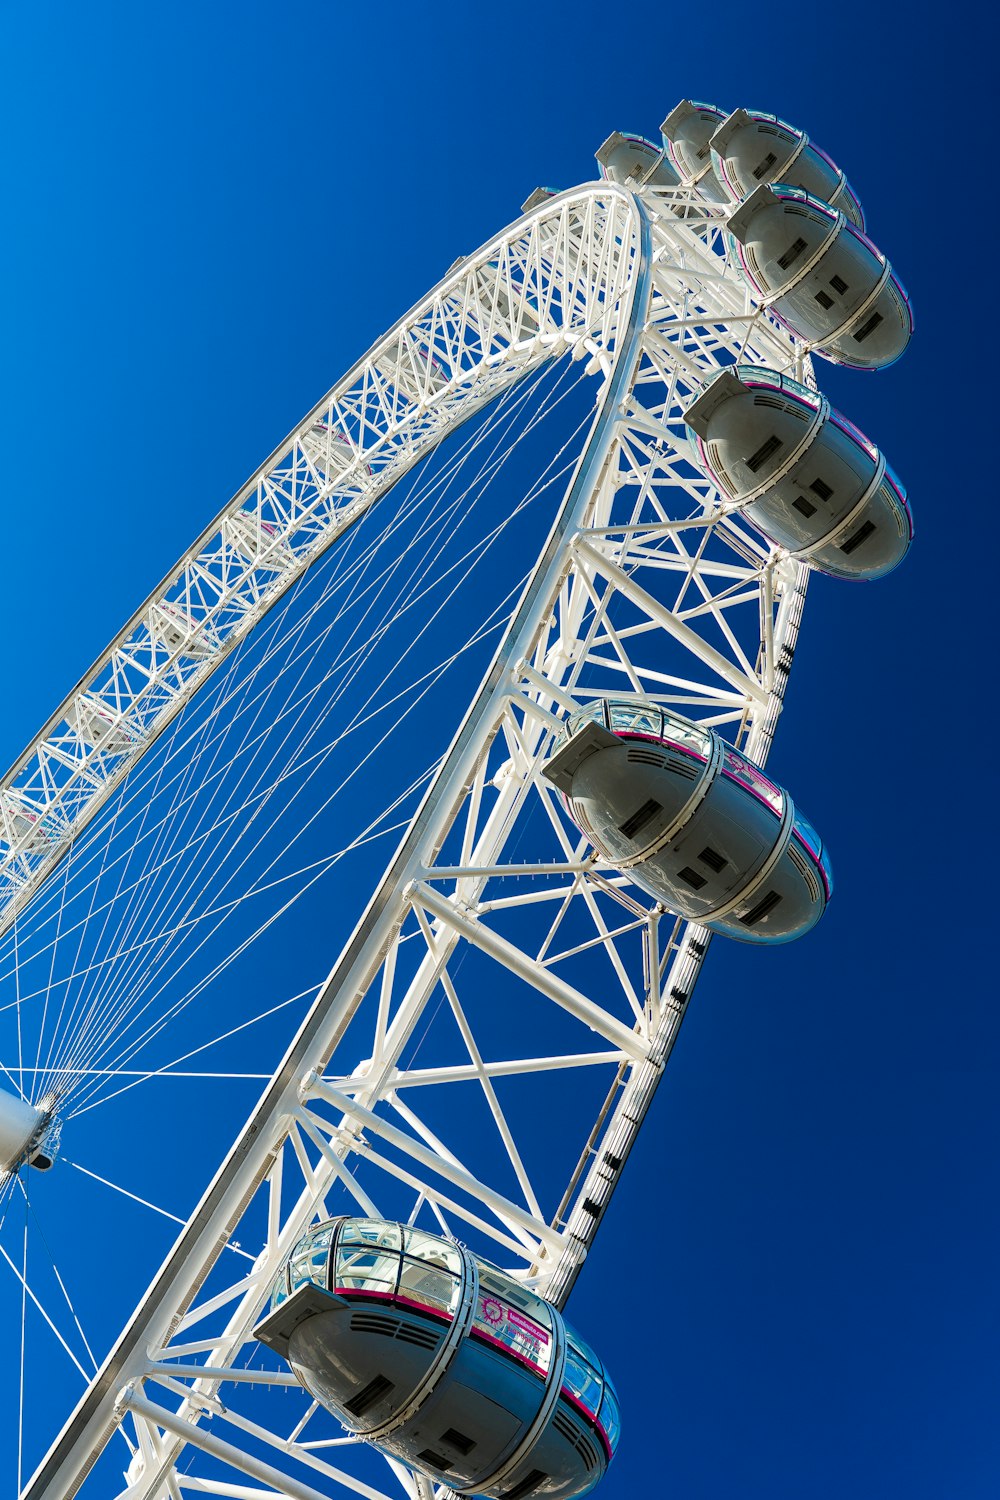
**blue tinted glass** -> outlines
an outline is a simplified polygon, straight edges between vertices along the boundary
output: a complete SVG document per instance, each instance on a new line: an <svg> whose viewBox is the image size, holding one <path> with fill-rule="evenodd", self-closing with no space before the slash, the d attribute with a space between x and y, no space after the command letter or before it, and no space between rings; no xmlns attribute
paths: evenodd
<svg viewBox="0 0 1000 1500"><path fill-rule="evenodd" d="M612 1453L616 1450L620 1436L621 1426L620 1409L616 1393L610 1381L605 1378L604 1398L602 1403L599 1419L607 1437Z"/></svg>
<svg viewBox="0 0 1000 1500"><path fill-rule="evenodd" d="M820 858L823 846L822 841L814 827L796 807L794 823L794 831L801 841L817 860Z"/></svg>

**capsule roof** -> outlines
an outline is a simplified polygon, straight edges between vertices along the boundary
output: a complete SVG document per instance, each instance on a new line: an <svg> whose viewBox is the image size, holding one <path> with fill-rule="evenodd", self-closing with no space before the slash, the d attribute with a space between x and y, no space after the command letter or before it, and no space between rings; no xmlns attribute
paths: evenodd
<svg viewBox="0 0 1000 1500"><path fill-rule="evenodd" d="M802 188L815 197L836 207L858 228L864 228L864 216L860 203L840 168L806 134L772 114L738 109L726 119L711 138L711 156L715 175L729 196L741 201L760 185L778 182Z"/></svg>

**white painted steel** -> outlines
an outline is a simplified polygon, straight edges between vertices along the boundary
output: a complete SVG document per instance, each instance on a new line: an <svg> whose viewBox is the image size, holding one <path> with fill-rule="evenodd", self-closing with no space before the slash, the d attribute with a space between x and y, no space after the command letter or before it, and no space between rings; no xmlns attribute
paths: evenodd
<svg viewBox="0 0 1000 1500"><path fill-rule="evenodd" d="M290 1436L240 1402L260 1385L228 1374L245 1365L274 1274L306 1227L338 1201L371 1213L401 1202L492 1245L492 1254L561 1305L572 1288L671 1050L710 938L704 929L673 920L587 849L540 771L567 712L603 692L660 694L690 716L721 727L759 763L767 759L801 615L806 572L727 513L687 453L681 416L695 392L734 357L809 376L805 355L762 312L753 313L726 259L718 212L689 189L624 191L606 184L551 198L453 273L381 342L297 429L114 644L102 670L116 671L139 637L156 668L155 713L143 720L143 691L115 700L116 754L75 806L76 827L170 715L276 596L260 570L313 556L449 430L534 363L567 352L584 357L600 380L596 418L551 534L489 671L396 855L262 1099L109 1357L24 1494L34 1500L72 1497L120 1424L135 1436L125 1496L139 1500L212 1487L197 1471L198 1450L231 1466L215 1493L244 1493L240 1474L269 1483L278 1464L286 1494L378 1493L309 1444L316 1413L306 1407ZM512 1076L544 1092L554 1069L602 1079L598 1109L582 1089L578 1153L559 1206L544 1207L530 1169L538 1126L504 1110L497 1088ZM449 1142L420 1098L476 1082L505 1156L503 1180L475 1159L473 1139ZM461 992L457 954L490 966L489 1002L511 1007L508 1055L489 1056L482 988ZM98 696L91 677L23 761L40 787L68 723L82 724ZM417 1026L429 1024L445 1003L469 1062L408 1056ZM54 845L37 860L18 835L8 842L14 906L59 855ZM97 744L63 756L75 795L103 752ZM260 1250L249 1270L226 1271L219 1255L233 1237ZM319 484L318 421L349 438L350 463L331 444ZM537 839L538 860L504 854L524 827ZM41 816L50 820L72 800L62 783ZM430 1497L430 1485L391 1466L411 1494ZM213 1413L232 1428L225 1442L202 1428ZM147 1385L169 1393L170 1410L143 1394ZM595 956L589 994L578 960ZM279 531L264 531L285 496Z"/></svg>

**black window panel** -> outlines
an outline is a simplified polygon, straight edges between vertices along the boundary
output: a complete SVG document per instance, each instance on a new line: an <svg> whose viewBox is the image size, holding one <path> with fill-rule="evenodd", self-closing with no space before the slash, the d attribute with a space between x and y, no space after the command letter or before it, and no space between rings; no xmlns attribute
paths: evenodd
<svg viewBox="0 0 1000 1500"><path fill-rule="evenodd" d="M739 919L742 925L750 926L756 924L772 911L783 899L779 892L772 890L765 895L751 910Z"/></svg>
<svg viewBox="0 0 1000 1500"><path fill-rule="evenodd" d="M879 325L883 320L882 314L878 312L874 312L858 329L853 335L854 341L861 342L865 340Z"/></svg>
<svg viewBox="0 0 1000 1500"><path fill-rule="evenodd" d="M833 489L826 482L818 478L809 485L810 490L818 496L823 501L829 500L833 494Z"/></svg>
<svg viewBox="0 0 1000 1500"><path fill-rule="evenodd" d="M833 298L828 295L825 291L821 290L815 294L815 300L825 309L830 309L833 305Z"/></svg>
<svg viewBox="0 0 1000 1500"><path fill-rule="evenodd" d="M842 295L848 290L848 284L839 275L835 275L829 279L831 286L837 294Z"/></svg>
<svg viewBox="0 0 1000 1500"><path fill-rule="evenodd" d="M770 171L775 164L777 159L774 153L769 152L754 170L753 175L756 180L761 181Z"/></svg>
<svg viewBox="0 0 1000 1500"><path fill-rule="evenodd" d="M428 1448L420 1452L417 1456L419 1461L423 1462L431 1467L441 1471L445 1471L451 1467L451 1461L438 1454L433 1450Z"/></svg>
<svg viewBox="0 0 1000 1500"><path fill-rule="evenodd" d="M782 440L772 434L746 461L746 465L752 472L756 472L775 454L784 446Z"/></svg>
<svg viewBox="0 0 1000 1500"><path fill-rule="evenodd" d="M634 838L639 831L655 817L656 813L662 809L662 805L654 799L649 799L632 814L623 824L619 825L619 831L628 839Z"/></svg>
<svg viewBox="0 0 1000 1500"><path fill-rule="evenodd" d="M537 1489L538 1485L548 1477L544 1472L534 1469L527 1474L520 1482L511 1489L505 1492L505 1500L522 1500Z"/></svg>
<svg viewBox="0 0 1000 1500"><path fill-rule="evenodd" d="M799 496L793 502L793 507L801 513L806 518L810 517L816 513L816 507L803 497Z"/></svg>
<svg viewBox="0 0 1000 1500"><path fill-rule="evenodd" d="M345 1403L346 1409L354 1415L359 1416L377 1401L394 1388L394 1383L383 1375L377 1375L349 1401Z"/></svg>
<svg viewBox="0 0 1000 1500"><path fill-rule="evenodd" d="M728 864L728 860L718 852L706 846L700 853L699 858L712 869L717 872L721 872Z"/></svg>
<svg viewBox="0 0 1000 1500"><path fill-rule="evenodd" d="M449 1429L441 1435L441 1442L448 1444L464 1455L468 1454L476 1445L476 1441L453 1428Z"/></svg>
<svg viewBox="0 0 1000 1500"><path fill-rule="evenodd" d="M840 549L846 554L850 554L860 546L875 532L876 528L873 522L868 520L855 532L841 544Z"/></svg>
<svg viewBox="0 0 1000 1500"><path fill-rule="evenodd" d="M782 256L778 258L777 264L783 269L788 269L806 247L806 241L800 237L795 239Z"/></svg>
<svg viewBox="0 0 1000 1500"><path fill-rule="evenodd" d="M678 872L678 878L683 881L694 890L700 889L707 883L707 879L698 872L689 867L685 867Z"/></svg>

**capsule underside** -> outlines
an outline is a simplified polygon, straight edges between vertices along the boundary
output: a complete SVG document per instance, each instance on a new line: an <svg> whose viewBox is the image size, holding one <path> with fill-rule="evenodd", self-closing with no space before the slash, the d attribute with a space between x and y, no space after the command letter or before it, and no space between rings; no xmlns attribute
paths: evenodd
<svg viewBox="0 0 1000 1500"><path fill-rule="evenodd" d="M494 1496L537 1493L543 1479L546 1498L584 1495L602 1477L607 1463L596 1438L566 1401L559 1400L556 1421L548 1424L541 1438L499 1484L488 1484L489 1473L514 1452L538 1413L543 1386L538 1376L473 1337L462 1342L443 1379L420 1406L417 1414L380 1444L403 1462L444 1482L459 1493ZM361 1401L366 1426L390 1420L404 1390L416 1388L440 1348L446 1330L427 1316L402 1308L363 1310L359 1306L312 1317L293 1332L289 1345L289 1361L298 1379L314 1398L353 1425L358 1421L350 1403ZM537 1480L522 1491L518 1487L533 1475ZM373 1401L365 1392L380 1392Z"/></svg>
<svg viewBox="0 0 1000 1500"><path fill-rule="evenodd" d="M708 473L734 501L760 491L743 512L767 537L822 571L846 579L875 579L894 569L906 554L912 534L909 515L890 477L874 485L880 465L877 449L863 444L835 412L820 418L818 397L811 403L780 387L782 377L774 375L775 385L765 385L766 371L756 377L762 384L748 387L730 379L727 386L734 393L713 409L698 443Z"/></svg>
<svg viewBox="0 0 1000 1500"><path fill-rule="evenodd" d="M886 264L867 240L843 220L836 228L836 214L814 201L753 196L729 221L738 241L738 260L757 294L768 299L773 311L795 333L832 361L859 368L878 368L892 362L904 351L913 323L902 290L890 273L879 291ZM816 256L815 263L803 275L799 272Z"/></svg>

